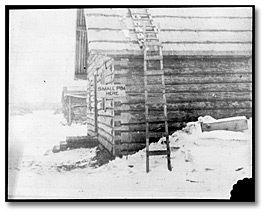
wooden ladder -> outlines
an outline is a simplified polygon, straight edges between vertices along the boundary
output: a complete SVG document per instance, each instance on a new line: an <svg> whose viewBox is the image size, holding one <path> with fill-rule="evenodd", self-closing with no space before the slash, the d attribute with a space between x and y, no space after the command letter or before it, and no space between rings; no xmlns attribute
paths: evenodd
<svg viewBox="0 0 270 217"><path fill-rule="evenodd" d="M138 40L140 47L144 49L144 84L145 102L146 136L146 172L149 172L149 157L159 155L167 155L167 164L168 170L172 170L170 154L169 135L168 128L167 107L164 76L163 63L162 45L160 41L159 36L160 31L153 23L151 16L148 11L148 9L142 8L138 9L129 9L130 13L132 17L135 28L135 33L137 34ZM161 135L160 133L152 132L150 125L153 124L159 123L164 121L165 127L165 131L161 134L166 137L166 150L149 150L149 139L153 137L156 138ZM149 117L149 112L152 104L162 104L164 112L163 111L163 116L153 117ZM161 77L161 84L156 85L148 84L148 77L155 76L156 78ZM158 67L155 69L148 70L148 64L151 64L151 62L158 62ZM156 92L151 97L151 89L153 89L153 85L163 92Z"/></svg>

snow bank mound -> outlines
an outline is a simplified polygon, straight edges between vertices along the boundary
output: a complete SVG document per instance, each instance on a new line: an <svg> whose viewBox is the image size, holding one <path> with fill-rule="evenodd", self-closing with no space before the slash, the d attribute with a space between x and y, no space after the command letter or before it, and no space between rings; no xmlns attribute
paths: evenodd
<svg viewBox="0 0 270 217"><path fill-rule="evenodd" d="M200 122L202 121L218 121L208 115L204 117L200 117L197 122L191 122L182 130L177 131L169 137L172 154L172 162L174 169L174 171L179 169L182 170L186 168L198 170L205 170L205 168L219 169L226 170L229 168L233 170L239 168L246 166L248 169L251 165L251 131L252 119L248 120L249 129L243 132L236 132L224 130L220 130L208 132L202 132ZM132 171L138 170L139 171L145 171L145 155L146 157L145 148L135 154L121 158L123 159L118 158L112 161L107 165L99 169L108 170L119 168L119 169L132 168ZM152 168L157 167L156 169L166 168L166 156L156 156L149 159L152 160ZM162 150L166 149L165 138L161 138L157 143L152 143L150 146L150 150Z"/></svg>

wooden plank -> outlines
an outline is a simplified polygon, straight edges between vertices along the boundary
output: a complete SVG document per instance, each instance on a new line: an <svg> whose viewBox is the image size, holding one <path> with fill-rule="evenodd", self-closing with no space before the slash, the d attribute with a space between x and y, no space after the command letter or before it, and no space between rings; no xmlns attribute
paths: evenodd
<svg viewBox="0 0 270 217"><path fill-rule="evenodd" d="M153 150L155 151L150 151L146 153L150 156L167 155L168 153L168 151L166 150Z"/></svg>
<svg viewBox="0 0 270 217"><path fill-rule="evenodd" d="M219 120L215 122L207 123L202 122L201 125L202 131L205 132L213 131L218 130L236 131L241 131L246 130L248 129L248 125L247 120L244 116L243 118L235 119L219 119Z"/></svg>

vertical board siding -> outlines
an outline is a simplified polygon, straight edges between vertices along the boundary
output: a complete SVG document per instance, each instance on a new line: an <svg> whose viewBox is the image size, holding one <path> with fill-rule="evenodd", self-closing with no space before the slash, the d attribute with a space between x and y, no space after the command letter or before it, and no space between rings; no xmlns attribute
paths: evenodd
<svg viewBox="0 0 270 217"><path fill-rule="evenodd" d="M81 79L86 80L87 76L86 70L87 66L87 62L88 44L86 28L86 25L84 13L83 9L77 9L77 13L76 32L76 41L75 68L75 79Z"/></svg>

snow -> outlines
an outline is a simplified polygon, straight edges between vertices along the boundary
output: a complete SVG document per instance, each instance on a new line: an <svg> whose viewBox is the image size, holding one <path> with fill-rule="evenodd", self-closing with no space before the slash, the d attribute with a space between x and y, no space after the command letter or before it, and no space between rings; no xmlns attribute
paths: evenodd
<svg viewBox="0 0 270 217"><path fill-rule="evenodd" d="M145 172L145 161L146 156L145 149L140 151L135 154L116 159L100 167L93 166L96 149L77 149L43 156L41 153L50 148L67 135L79 135L85 132L84 126L79 125L65 126L61 125L61 115L52 115L48 113L40 112L21 117L21 122L29 132L25 134L20 134L27 143L21 164L15 198L132 198L150 198L215 199L229 199L232 186L240 179L252 177L252 147L251 143L252 133L252 118L248 120L249 129L243 132L219 131L201 132L200 121L208 119L213 121L212 117L201 117L199 121L188 123L185 129L177 131L170 136L171 148L172 172L167 170L167 161L166 156L150 156L150 173ZM150 144L150 150L156 150L165 149L164 138L160 138L159 142ZM13 122L18 124L18 118Z"/></svg>
<svg viewBox="0 0 270 217"><path fill-rule="evenodd" d="M86 135L86 125L72 125L68 127L64 125L65 121L62 114L54 115L54 111L48 110L43 111L36 111L32 114L28 114L23 116L13 116L9 118L9 143L14 146L19 143L19 144L24 150L24 156L39 156L43 155L47 150L52 149L54 145L59 145L59 141L65 141L67 136L79 136Z"/></svg>

